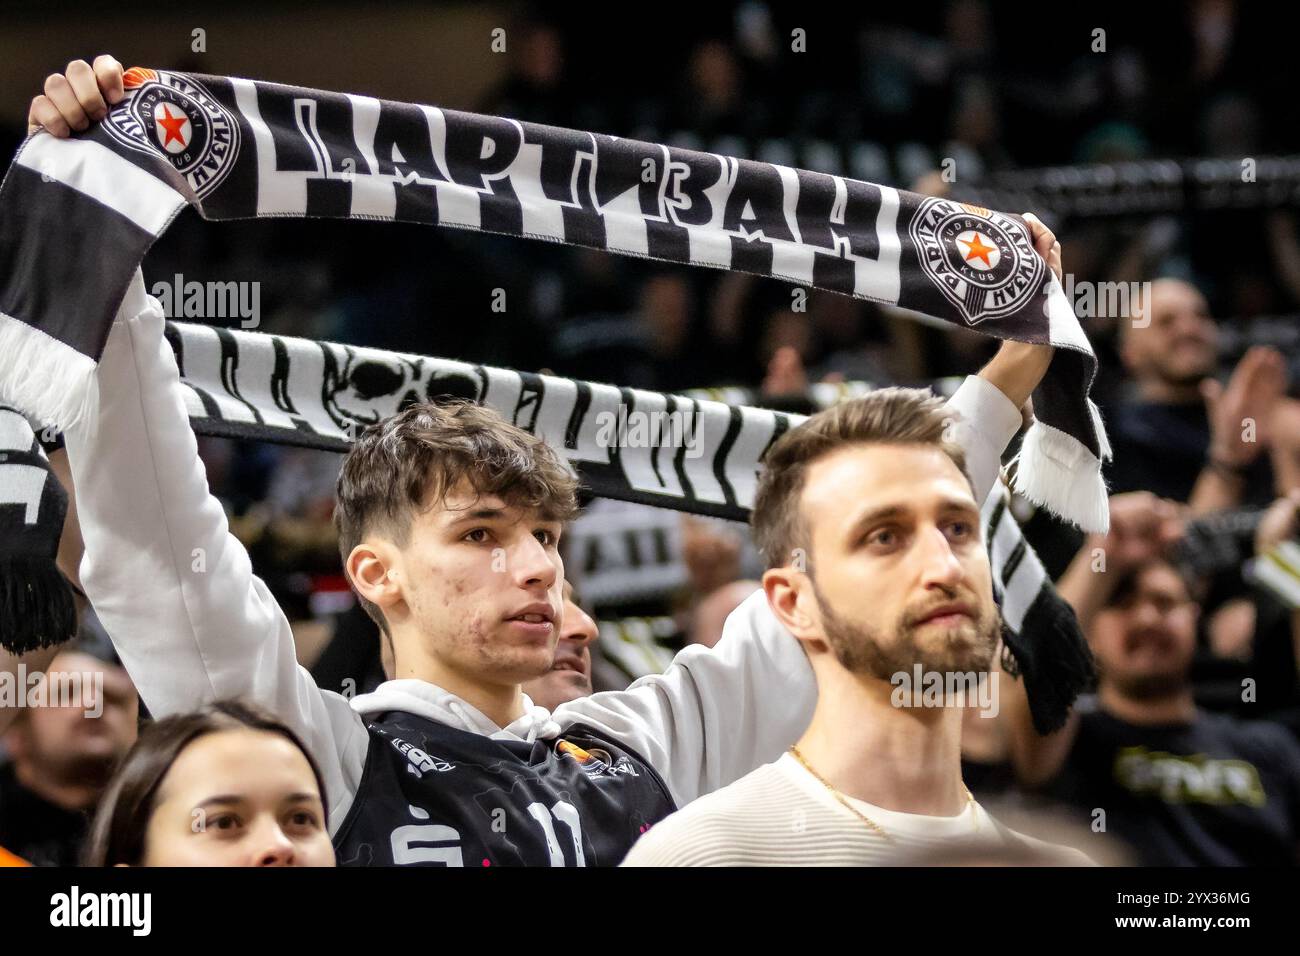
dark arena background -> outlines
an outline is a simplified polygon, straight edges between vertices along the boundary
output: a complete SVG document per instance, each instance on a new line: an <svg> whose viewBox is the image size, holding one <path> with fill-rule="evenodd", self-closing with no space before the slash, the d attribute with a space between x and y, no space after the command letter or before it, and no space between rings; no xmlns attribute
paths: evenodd
<svg viewBox="0 0 1300 956"><path fill-rule="evenodd" d="M400 868L357 879L358 865L470 866L478 878L435 874L444 925L464 901L522 899L604 912L668 928L739 893L843 921L870 907L872 928L922 940L946 905L972 929L1059 920L1050 938L1170 927L1225 939L1282 921L1300 854L1300 151L1294 35L1283 7L1262 2L576 3L17 3L0 8L0 153L11 158L0 207L0 860L0 924L30 931L193 937L196 900L220 892L262 923L317 910L322 934L421 892ZM881 407L889 386L929 389L951 403L940 438L863 436L849 409ZM253 883L212 868L160 879L151 866L337 864L346 872ZM685 885L632 865L783 867ZM505 866L615 866L619 876L543 884ZM975 529L926 509L940 486L966 496ZM826 868L799 894L792 866L894 868L850 883ZM839 422L818 452L793 440L811 415ZM456 493L494 514L452 526ZM831 489L828 460L865 469ZM965 483L941 451L964 447ZM752 903L730 916L761 925ZM1042 882L1022 866L1060 867Z"/></svg>

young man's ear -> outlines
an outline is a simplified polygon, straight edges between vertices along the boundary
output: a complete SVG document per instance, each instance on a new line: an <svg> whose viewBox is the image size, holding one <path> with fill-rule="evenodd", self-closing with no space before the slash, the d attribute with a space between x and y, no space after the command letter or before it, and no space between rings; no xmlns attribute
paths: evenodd
<svg viewBox="0 0 1300 956"><path fill-rule="evenodd" d="M801 642L824 649L825 644L821 631L810 581L805 573L790 567L767 569L762 578L762 583L769 605L780 622Z"/></svg>
<svg viewBox="0 0 1300 956"><path fill-rule="evenodd" d="M360 596L386 612L404 600L400 573L397 569L396 552L392 545L382 541L366 540L354 547L345 562L346 573Z"/></svg>

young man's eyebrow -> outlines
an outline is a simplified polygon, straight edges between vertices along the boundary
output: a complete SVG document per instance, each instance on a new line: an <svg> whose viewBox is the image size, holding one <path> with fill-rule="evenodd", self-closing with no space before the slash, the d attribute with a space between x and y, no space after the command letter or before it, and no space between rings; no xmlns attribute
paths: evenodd
<svg viewBox="0 0 1300 956"><path fill-rule="evenodd" d="M541 514L537 514L529 509L508 505L502 505L498 507L486 506L462 510L449 509L447 513L455 516L445 519L445 527L452 528L477 521L490 521L511 520L512 515L517 514L520 522L531 521L539 525L555 526L561 534L565 526L561 518Z"/></svg>
<svg viewBox="0 0 1300 956"><path fill-rule="evenodd" d="M495 520L504 516L507 510L506 508L479 508L460 513L449 521L450 526L464 522L487 520Z"/></svg>

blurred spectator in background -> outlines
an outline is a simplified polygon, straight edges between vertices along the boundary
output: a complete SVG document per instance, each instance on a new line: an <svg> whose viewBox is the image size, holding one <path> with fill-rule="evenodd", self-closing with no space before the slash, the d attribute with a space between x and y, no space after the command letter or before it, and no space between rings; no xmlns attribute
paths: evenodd
<svg viewBox="0 0 1300 956"><path fill-rule="evenodd" d="M1025 166L1286 154L1297 149L1288 85L1258 64L1277 65L1288 38L1268 6L1209 0L1146 9L1114 4L1057 12L1056 41L1041 43L1041 25L1010 7L977 0L846 14L802 9L797 22L761 0L696 10L690 31L669 17L647 22L616 44L604 42L608 26L576 13L528 8L511 24L495 87L474 107L490 114L764 159L940 195ZM757 389L768 406L811 413L810 384L835 380L921 383L978 364L991 344L975 332L925 327L886 307L807 289L807 312L795 311L789 285L740 273L643 264L604 252L406 225L278 221L207 223L187 211L144 263L148 277L260 281L265 330L370 345L660 390L736 384ZM1083 317L1102 366L1097 386L1115 453L1106 475L1115 493L1145 491L1210 516L1300 487L1300 402L1286 398L1287 377L1276 351L1231 343L1249 319L1300 308L1300 233L1288 209L1174 207L1153 216L1069 215L1067 254L1077 282L1137 282L1148 274L1197 278L1156 280L1139 314ZM1287 833L1273 789L1296 754L1276 747L1275 730L1207 714L1189 701L1255 718L1291 684L1289 724L1300 730L1294 614L1249 592L1234 567L1211 583L1185 582L1165 559L1112 538L1083 547L1107 546L1108 573L1093 575L1093 638L1107 675L1092 708L1064 732L1055 789L1082 807L1106 809L1114 832L1135 818L1155 835L1136 841L1149 859L1244 859ZM330 516L337 457L264 444L200 438L209 479L261 576L293 618L300 659L324 688L362 694L384 679L378 631L343 586ZM596 507L597 540L567 568L575 579L587 567L606 638L595 645L597 681L608 651L612 688L660 667L683 642L715 643L727 613L753 586L745 557L753 543L723 523L669 514L626 524ZM60 718L36 709L11 734L13 761L0 767L0 846L11 838L42 862L54 857L103 767L84 752L90 736L47 732ZM542 705L590 692L594 627L584 613L551 672L526 690ZM996 720L967 719L964 778L979 796L1004 788L1008 742ZM1234 804L1165 800L1163 787L1209 788L1247 783ZM1034 543L1054 571L1071 562L1077 543L1053 524ZM1128 747L1149 749L1123 765L1150 785L1127 789L1106 761ZM1115 508L1150 512L1141 525L1164 544L1152 515L1168 508L1120 496ZM1261 703L1237 706L1241 676L1258 677ZM74 759L89 766L85 787L60 783ZM33 808L30 823L14 824L14 798ZM60 564L74 582L79 540ZM1261 780L1266 805L1252 805L1251 772ZM806 52L794 51L792 27L806 27ZM1219 385L1219 362L1245 354ZM50 651L26 661L29 674L48 663ZM499 289L509 308L499 315L489 307ZM1277 519L1266 517L1259 534L1276 537Z"/></svg>
<svg viewBox="0 0 1300 956"><path fill-rule="evenodd" d="M1110 432L1114 453L1108 479L1113 492L1148 490L1160 497L1189 502L1198 513L1252 501L1258 504L1273 499L1272 474L1263 453L1268 447L1272 410L1285 394L1287 383L1285 361L1276 350L1260 347L1248 351L1224 386L1216 380L1218 333L1204 296L1192 284L1176 279L1161 279L1151 283L1149 301L1141 302L1130 321L1121 323L1121 359L1131 379L1132 395L1111 411Z"/></svg>
<svg viewBox="0 0 1300 956"><path fill-rule="evenodd" d="M526 17L506 30L507 44L506 77L479 107L482 112L544 124L572 127L576 125L572 112L573 100L566 88L564 72L565 62L563 36L554 25L536 17Z"/></svg>
<svg viewBox="0 0 1300 956"><path fill-rule="evenodd" d="M593 694L591 646L600 636L596 623L584 609L575 594L573 585L566 580L564 587L564 602L554 662L549 672L522 685L524 693L537 705L552 711L566 702Z"/></svg>
<svg viewBox="0 0 1300 956"><path fill-rule="evenodd" d="M1279 725L1206 712L1195 705L1190 674L1200 608L1193 587L1164 555L1181 533L1180 508L1147 492L1112 497L1110 534L1090 536L1057 587L1074 607L1096 658L1100 678L1095 698L1081 698L1064 729L1044 737L1034 732L1020 682L1004 682L1003 704L1012 735L1012 758L1023 785L1049 788L1053 795L1087 816L1082 822L1126 840L1143 865L1295 865L1300 855L1300 745Z"/></svg>
<svg viewBox="0 0 1300 956"><path fill-rule="evenodd" d="M681 128L703 136L719 132L737 133L744 128L751 103L742 99L741 72L734 52L722 39L709 39L697 45L691 53L687 73L688 86L681 99L677 119Z"/></svg>
<svg viewBox="0 0 1300 956"><path fill-rule="evenodd" d="M37 706L24 707L2 739L9 760L0 766L0 845L33 865L74 865L79 861L93 813L118 761L136 740L138 708L137 691L106 641L82 641L64 645L43 677L46 686Z"/></svg>
<svg viewBox="0 0 1300 956"><path fill-rule="evenodd" d="M872 303L864 303L847 296L828 293L810 294L808 320L815 328L822 347L823 356L812 373L815 379L824 381L828 379L877 383L895 381L890 369L891 357L884 324L879 310Z"/></svg>
<svg viewBox="0 0 1300 956"><path fill-rule="evenodd" d="M760 581L750 579L741 579L722 585L700 599L692 610L686 642L713 647L722 636L727 617L747 598L761 587Z"/></svg>
<svg viewBox="0 0 1300 956"><path fill-rule="evenodd" d="M664 391L676 391L687 388L713 384L717 374L711 355L695 340L694 311L694 291L688 276L681 269L673 271L662 271L649 276L641 287L637 318L645 329L651 369L643 387ZM638 384L631 381L618 384Z"/></svg>
<svg viewBox="0 0 1300 956"><path fill-rule="evenodd" d="M45 671L59 651L61 644L17 654L0 646L0 687L14 690L13 694L6 693L0 694L0 734L4 733L21 713L28 677Z"/></svg>
<svg viewBox="0 0 1300 956"><path fill-rule="evenodd" d="M1251 608L1256 609L1256 630L1251 651L1251 670L1256 675L1260 694L1259 699L1277 705L1268 716L1287 727L1296 739L1300 741L1300 608L1294 600L1281 601L1281 594L1256 594ZM1263 515L1257 526L1253 541L1255 561L1268 560L1267 556L1285 542L1295 543L1300 536L1300 487L1275 501Z"/></svg>
<svg viewBox="0 0 1300 956"><path fill-rule="evenodd" d="M681 514L680 521L682 531L681 552L688 573L690 589L697 598L707 595L723 585L736 580L740 575L742 550L744 538L744 531L733 524L693 515Z"/></svg>

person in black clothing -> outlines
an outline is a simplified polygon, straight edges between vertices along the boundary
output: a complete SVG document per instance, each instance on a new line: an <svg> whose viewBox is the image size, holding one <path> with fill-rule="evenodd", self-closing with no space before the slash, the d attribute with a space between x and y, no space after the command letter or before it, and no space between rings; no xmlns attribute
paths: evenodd
<svg viewBox="0 0 1300 956"><path fill-rule="evenodd" d="M1099 679L1095 697L1082 700L1064 729L1043 738L1033 730L1022 693L1013 682L1004 682L1003 709L1010 719L1014 762L1023 785L1045 788L1079 811L1081 822L1127 841L1143 865L1295 865L1300 844L1300 746L1279 724L1210 713L1196 706L1189 676L1200 609L1186 580L1164 556L1164 548L1178 537L1179 509L1171 502L1141 492L1112 497L1110 534L1090 537L1057 586L1074 607L1097 659Z"/></svg>
<svg viewBox="0 0 1300 956"><path fill-rule="evenodd" d="M24 707L2 739L11 760L0 765L0 846L34 865L75 865L79 861L90 818L116 765L136 739L138 701L134 686L123 667L70 645L55 657L46 674L43 696L34 698L38 705Z"/></svg>
<svg viewBox="0 0 1300 956"><path fill-rule="evenodd" d="M1273 348L1250 348L1224 386L1214 378L1218 356L1218 331L1203 295L1191 283L1168 278L1155 281L1130 321L1121 323L1121 356L1134 391L1110 411L1109 433L1115 454L1106 476L1113 493L1147 490L1162 498L1190 502L1198 513L1248 502L1260 504L1273 500L1272 471L1264 452L1268 447L1270 416L1287 391L1285 358Z"/></svg>

